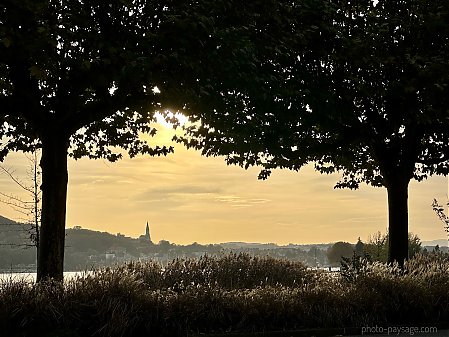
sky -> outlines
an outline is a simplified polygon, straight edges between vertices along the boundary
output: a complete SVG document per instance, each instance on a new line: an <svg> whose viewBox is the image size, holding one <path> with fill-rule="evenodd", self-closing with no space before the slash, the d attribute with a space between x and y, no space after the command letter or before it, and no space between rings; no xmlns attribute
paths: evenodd
<svg viewBox="0 0 449 337"><path fill-rule="evenodd" d="M132 159L126 157L117 163L110 163L105 160L69 160L69 178L67 212L67 227L79 226L89 229L136 237L144 233L148 220L153 243L164 239L177 244L189 244L195 242L203 244L236 241L287 244L325 243L343 241L355 243L359 237L364 241L376 231L386 232L387 226L387 197L385 189L362 185L358 191L333 189L340 175L322 175L314 171L313 166L307 166L298 172L276 169L268 180L262 181L257 179L259 168L244 169L234 166L227 166L223 158L203 158L198 151L185 149L182 145L175 144L175 153L165 157L140 156ZM447 177L432 177L422 183L412 182L409 189L409 208L410 230L423 240L444 239L447 234L430 206L434 197L441 202L447 201ZM18 178L26 183L29 163L21 152L8 155L2 166L13 170ZM0 173L0 184L1 192L29 199L6 175ZM166 125L158 124L159 133L153 140L155 144L169 144L174 131ZM22 216L6 205L0 202L0 214L11 219L17 219Z"/></svg>

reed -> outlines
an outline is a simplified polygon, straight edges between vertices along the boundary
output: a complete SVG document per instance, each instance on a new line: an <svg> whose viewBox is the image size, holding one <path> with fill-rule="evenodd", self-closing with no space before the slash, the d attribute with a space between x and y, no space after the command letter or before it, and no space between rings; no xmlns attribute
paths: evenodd
<svg viewBox="0 0 449 337"><path fill-rule="evenodd" d="M164 267L155 262L135 263L95 270L60 284L51 282L32 284L20 279L10 280L0 284L0 329L6 336L144 336L181 336L204 333L216 333L242 331L246 332L325 327L359 327L373 325L414 325L418 324L449 325L449 258L442 255L419 255L405 264L404 270L386 264L363 261L355 268L350 267L342 274L308 270L304 264L266 257L253 257L246 254L231 254L218 257L205 256L199 259L176 259Z"/></svg>

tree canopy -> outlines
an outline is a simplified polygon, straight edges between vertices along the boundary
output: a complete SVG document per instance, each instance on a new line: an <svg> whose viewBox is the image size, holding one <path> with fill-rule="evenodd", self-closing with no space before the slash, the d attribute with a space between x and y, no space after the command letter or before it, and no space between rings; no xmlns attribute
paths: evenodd
<svg viewBox="0 0 449 337"><path fill-rule="evenodd" d="M150 126L155 110L182 110L194 122L188 128L187 145L199 148L207 155L226 155L228 162L245 166L261 164L264 168L260 176L266 179L271 169L278 167L297 170L312 161L321 172L343 172L343 180L336 186L356 188L361 181L388 188L390 224L390 261L407 258L407 187L410 180L448 172L448 56L448 4L442 0L380 1L306 0L286 2L254 0L242 2L233 1L117 0L112 1L4 0L0 6L0 161L11 151L42 148L42 222L38 258L38 279L49 277L62 278L67 180L67 156L119 159L124 148L131 157L138 154L165 155L173 149L150 144L140 138L141 133L152 135L157 131Z"/></svg>
<svg viewBox="0 0 449 337"><path fill-rule="evenodd" d="M266 179L274 167L298 170L307 163L313 162L317 170L323 173L342 172L342 178L335 187L356 189L362 183L387 187L389 212L389 261L403 262L407 257L408 213L407 206L408 184L411 179L422 180L431 175L448 173L449 136L447 132L449 125L449 3L441 0L381 1L365 0L351 1L332 0L328 1L294 1L284 5L285 13L296 13L284 16L285 24L281 34L273 31L278 47L264 54L258 49L255 70L266 75L260 84L249 75L246 80L252 83L237 90L219 88L215 91L228 98L226 105L216 105L200 116L202 124L189 127L188 136L181 140L188 145L201 149L205 155L225 155L227 162L243 166L260 165L264 168L259 176ZM311 9L320 7L321 17Z"/></svg>
<svg viewBox="0 0 449 337"><path fill-rule="evenodd" d="M121 158L124 149L132 157L138 154L167 155L173 148L151 144L142 138L142 134L154 136L156 131L150 124L154 119L154 112L169 107L175 112L186 105L181 99L189 95L177 96L170 90L171 100L167 101L168 88L182 87L182 75L188 70L189 64L178 58L177 53L185 47L196 48L194 44L185 46L190 42L201 43L201 36L190 35L200 32L196 28L181 41L173 37L195 23L201 25L201 20L196 20L196 1L115 0L107 2L96 0L77 1L37 0L4 0L0 5L0 162L10 151L30 151L37 147L42 149L42 216L38 258L38 280L50 277L61 279L64 250L64 236L67 184L67 154L76 159L86 156L93 159L105 158L113 162ZM211 23L207 16L202 21ZM176 89L182 93L188 89ZM203 32L207 27L202 25Z"/></svg>
<svg viewBox="0 0 449 337"><path fill-rule="evenodd" d="M157 110L185 111L195 120L201 119L199 112L212 108L208 95L218 104L227 105L232 94L251 83L248 76L257 74L255 65L259 54L265 58L277 50L276 39L289 24L282 19L291 9L272 0L268 1L254 0L242 3L235 1L116 0L107 2L96 0L35 0L5 0L0 5L0 162L10 151L27 151L42 147L42 215L38 259L38 280L50 277L62 279L64 248L64 235L68 174L67 169L67 154L76 159L85 156L93 159L102 158L114 161L121 157L123 148L131 157L138 154L165 155L173 149L150 144L141 138L142 134L154 135L156 131L150 124ZM267 71L253 78L258 82L251 87L254 93L272 74ZM270 62L264 62L265 68L272 69ZM223 89L216 95L217 84ZM239 105L233 110L240 112Z"/></svg>
<svg viewBox="0 0 449 337"><path fill-rule="evenodd" d="M374 261L387 262L388 260L388 255L389 237L388 233L382 233L379 231L368 237L368 240L365 244L363 249L364 253L370 260ZM419 236L410 232L408 234L408 253L410 258L413 258L416 254L421 252L422 247L421 246L422 244Z"/></svg>
<svg viewBox="0 0 449 337"><path fill-rule="evenodd" d="M150 146L139 138L139 132L154 134L155 130L149 126L154 110L160 107L160 101L153 89L159 79L155 73L158 61L162 56L158 50L156 38L165 4L157 1L114 1L107 3L99 1L7 1L1 6L0 80L1 89L0 104L2 123L2 158L11 150L27 150L46 134L59 133L61 137L70 138L70 154L74 157L106 158L113 161L122 155L113 152L113 147L124 147L131 156L141 153L166 154L170 149Z"/></svg>
<svg viewBox="0 0 449 337"><path fill-rule="evenodd" d="M353 256L354 252L354 246L348 242L344 242L340 241L335 243L327 250L326 254L328 258L330 264L335 265L339 265L343 257L344 258L350 258Z"/></svg>

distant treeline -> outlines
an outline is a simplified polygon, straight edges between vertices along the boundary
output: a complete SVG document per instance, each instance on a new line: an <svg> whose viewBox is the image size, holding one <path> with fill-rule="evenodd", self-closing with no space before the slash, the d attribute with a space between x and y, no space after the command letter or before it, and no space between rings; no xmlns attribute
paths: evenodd
<svg viewBox="0 0 449 337"><path fill-rule="evenodd" d="M111 265L132 260L146 260L153 259L166 262L179 257L198 257L205 254L213 256L231 252L247 252L254 256L269 256L304 262L311 267L327 265L326 249L331 245L308 245L304 247L292 245L286 246L279 246L272 244L247 244L242 242L238 243L213 244L203 245L195 242L188 245L177 245L163 239L155 245L145 238L136 239L119 234L115 235L107 232L102 232L85 229L78 226L73 228L66 229L65 254L64 270L69 271L90 269L95 266ZM10 223L4 225L0 224L0 271L34 271L36 260L36 248L30 237L31 226L17 223Z"/></svg>

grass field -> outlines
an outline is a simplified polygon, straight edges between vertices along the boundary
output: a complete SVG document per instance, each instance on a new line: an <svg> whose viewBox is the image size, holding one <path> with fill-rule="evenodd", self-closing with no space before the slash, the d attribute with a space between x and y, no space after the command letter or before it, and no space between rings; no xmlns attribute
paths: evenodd
<svg viewBox="0 0 449 337"><path fill-rule="evenodd" d="M204 257L197 260L174 260L164 268L155 262L135 263L103 269L69 280L63 285L55 283L36 284L18 280L3 282L0 287L0 330L4 336L181 336L205 333L248 332L321 328L356 327L379 325L449 325L449 259L442 254L420 255L407 262L404 270L383 264L358 261L339 274L309 270L301 263L275 259L254 257L244 254L232 254L219 257Z"/></svg>

